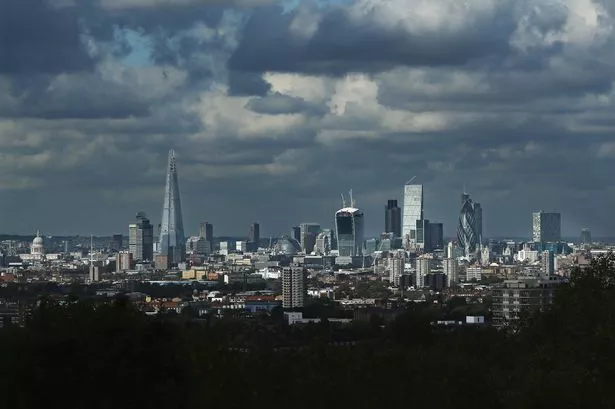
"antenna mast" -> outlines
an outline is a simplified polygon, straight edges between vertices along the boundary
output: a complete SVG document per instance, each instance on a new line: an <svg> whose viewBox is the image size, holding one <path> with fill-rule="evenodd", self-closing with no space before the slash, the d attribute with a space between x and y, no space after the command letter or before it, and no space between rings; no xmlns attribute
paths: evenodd
<svg viewBox="0 0 615 409"><path fill-rule="evenodd" d="M352 189L350 189L349 192L350 201L350 205L351 207L355 207L355 203L353 198Z"/></svg>
<svg viewBox="0 0 615 409"><path fill-rule="evenodd" d="M346 207L346 203L345 199L343 195L343 193L341 194L342 204L342 208L345 208Z"/></svg>
<svg viewBox="0 0 615 409"><path fill-rule="evenodd" d="M412 177L412 178L408 180L405 184L408 185L417 177L415 176Z"/></svg>

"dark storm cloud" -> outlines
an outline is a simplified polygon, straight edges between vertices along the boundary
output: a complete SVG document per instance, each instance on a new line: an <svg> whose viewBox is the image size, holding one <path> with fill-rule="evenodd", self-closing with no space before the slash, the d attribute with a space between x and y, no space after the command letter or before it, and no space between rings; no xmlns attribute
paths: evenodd
<svg viewBox="0 0 615 409"><path fill-rule="evenodd" d="M385 27L367 19L357 22L353 21L343 9L333 8L324 13L316 31L307 40L293 33L292 28L294 13L283 14L278 6L255 10L243 31L240 44L229 61L229 69L256 72L270 71L311 73L340 76L350 72L380 72L400 65L411 66L448 66L463 65L473 60L495 55L502 55L507 52L509 35L514 29L513 21L503 13L461 33L448 34L432 33L428 35L409 33L401 27Z"/></svg>
<svg viewBox="0 0 615 409"><path fill-rule="evenodd" d="M95 62L88 54L80 37L81 32L77 13L71 8L55 9L46 2L39 0L3 0L0 4L0 74L56 73L91 69Z"/></svg>
<svg viewBox="0 0 615 409"><path fill-rule="evenodd" d="M234 96L264 96L270 91L271 85L263 79L261 73L244 72L231 70L228 74L228 79L229 95Z"/></svg>
<svg viewBox="0 0 615 409"><path fill-rule="evenodd" d="M258 113L275 115L280 114L287 114L304 113L314 115L323 115L326 111L326 107L308 102L304 99L290 96L278 93L274 93L260 98L253 98L248 101L246 108Z"/></svg>
<svg viewBox="0 0 615 409"><path fill-rule="evenodd" d="M445 223L445 231L453 233L463 185L484 205L487 234L528 234L530 213L539 207L562 211L572 232L581 223L607 231L615 225L600 214L609 212L615 200L612 178L614 153L612 112L613 50L612 17L602 14L594 22L589 4L560 0L546 4L537 0L501 1L477 0L457 9L454 2L435 0L416 3L422 10L409 10L403 0L357 0L336 6L312 7L303 2L294 11L284 12L278 7L250 9L203 1L177 1L115 0L54 0L50 3L6 0L12 7L10 25L0 9L1 40L20 38L23 49L0 47L0 187L3 191L0 213L17 215L0 226L4 231L34 231L37 227L60 232L123 232L138 210L148 211L155 222L160 210L168 148L177 151L182 201L188 233L196 229L198 220L211 220L219 234L243 233L251 221L260 220L266 233L279 234L301 221L317 221L328 227L339 204L339 193L352 188L366 218L368 235L380 233L385 199L401 197L402 184L412 176L425 185L426 217ZM582 212L579 203L592 205L592 212ZM22 5L33 9L31 22ZM28 66L47 67L33 71Z"/></svg>

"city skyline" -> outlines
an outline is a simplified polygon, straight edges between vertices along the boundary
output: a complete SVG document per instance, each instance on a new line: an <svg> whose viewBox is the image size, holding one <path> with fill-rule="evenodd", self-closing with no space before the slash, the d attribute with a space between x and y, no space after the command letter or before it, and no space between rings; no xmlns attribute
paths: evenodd
<svg viewBox="0 0 615 409"><path fill-rule="evenodd" d="M430 218L443 222L446 235L454 234L458 210L457 197L464 184L485 209L484 236L528 236L531 231L530 215L539 208L562 213L562 235L571 236L587 226L597 237L615 235L615 220L610 215L615 202L615 155L612 88L615 9L607 1L503 2L475 1L463 9L446 0L431 0L428 7L409 8L400 0L359 0L314 2L236 1L222 2L9 0L0 27L7 41L0 52L0 134L3 144L0 178L0 232L25 234L42 231L81 235L122 233L138 211L145 211L157 226L164 170L159 167L171 147L182 161L182 190L186 233L195 234L202 219L211 220L223 234L244 235L250 223L258 219L264 236L281 233L306 220L331 226L339 192L353 187L365 214L365 236L377 235L381 228L381 209L388 199L403 201L399 186L413 174L425 188L425 206Z"/></svg>

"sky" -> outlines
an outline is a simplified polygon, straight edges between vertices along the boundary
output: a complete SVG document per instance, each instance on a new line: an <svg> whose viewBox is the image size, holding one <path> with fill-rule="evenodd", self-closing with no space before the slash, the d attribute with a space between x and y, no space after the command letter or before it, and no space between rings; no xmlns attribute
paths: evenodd
<svg viewBox="0 0 615 409"><path fill-rule="evenodd" d="M0 0L0 233L97 234L125 233L138 211L146 211L155 225L160 221L168 149L176 150L186 234L195 234L201 221L213 222L216 235L247 235L250 223L260 221L263 236L284 234L300 222L318 222L330 228L342 194L351 189L358 206L364 210L368 236L383 230L385 201L402 198L403 184L412 177L424 185L425 218L444 223L445 234L454 234L464 189L483 206L485 236L530 236L532 211L561 211L563 235L578 236L582 227L589 227L595 237L615 234L615 94L615 2L608 0L359 0L312 1L230 0Z"/></svg>

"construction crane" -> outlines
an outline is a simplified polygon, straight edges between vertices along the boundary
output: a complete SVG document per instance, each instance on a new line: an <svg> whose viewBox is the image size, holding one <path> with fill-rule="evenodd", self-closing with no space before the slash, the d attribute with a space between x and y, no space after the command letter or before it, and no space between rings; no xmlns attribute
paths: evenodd
<svg viewBox="0 0 615 409"><path fill-rule="evenodd" d="M408 180L405 184L408 185L418 176L413 176L412 178Z"/></svg>

